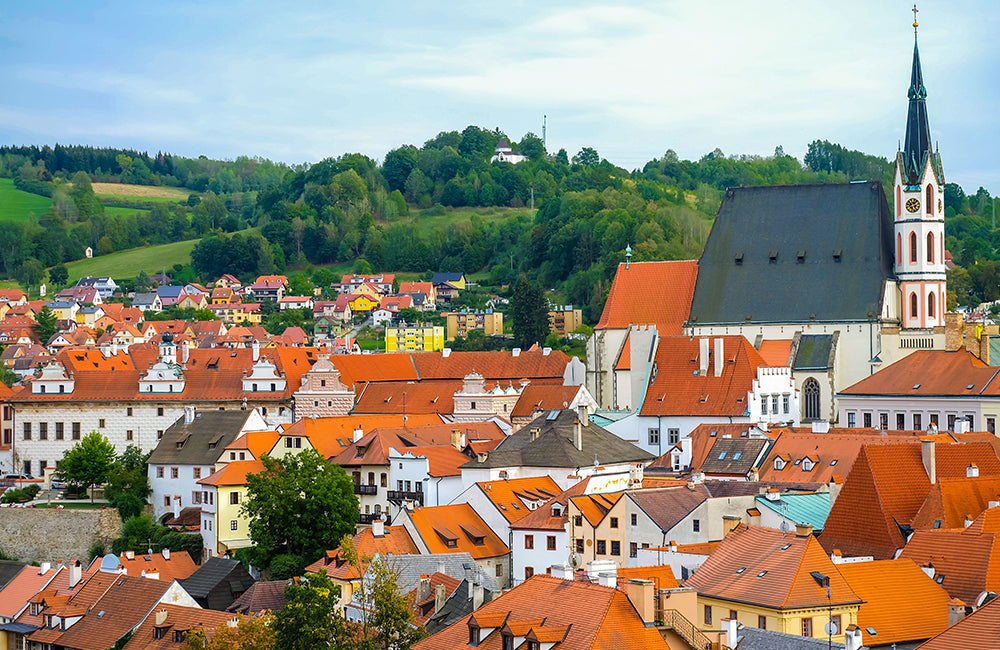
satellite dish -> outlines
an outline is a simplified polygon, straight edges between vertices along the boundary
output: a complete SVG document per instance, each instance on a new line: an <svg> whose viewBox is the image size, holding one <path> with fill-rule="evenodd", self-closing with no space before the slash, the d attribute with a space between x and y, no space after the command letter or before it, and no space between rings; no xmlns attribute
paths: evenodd
<svg viewBox="0 0 1000 650"><path fill-rule="evenodd" d="M582 564L582 559L576 552L572 552L569 556L568 561L569 565L575 570L579 568Z"/></svg>
<svg viewBox="0 0 1000 650"><path fill-rule="evenodd" d="M788 532L790 528L789 526L788 521L783 519L780 523L779 528L781 532L786 533Z"/></svg>
<svg viewBox="0 0 1000 650"><path fill-rule="evenodd" d="M835 622L829 621L831 622L826 623L824 627L824 631L829 635L836 635L840 633L839 627Z"/></svg>

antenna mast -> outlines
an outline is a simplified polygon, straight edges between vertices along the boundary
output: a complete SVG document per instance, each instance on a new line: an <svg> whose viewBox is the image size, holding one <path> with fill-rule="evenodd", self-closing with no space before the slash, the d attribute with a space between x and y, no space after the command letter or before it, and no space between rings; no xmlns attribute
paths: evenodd
<svg viewBox="0 0 1000 650"><path fill-rule="evenodd" d="M542 135L543 145L544 149L546 145L546 131L547 119L547 115L543 115Z"/></svg>

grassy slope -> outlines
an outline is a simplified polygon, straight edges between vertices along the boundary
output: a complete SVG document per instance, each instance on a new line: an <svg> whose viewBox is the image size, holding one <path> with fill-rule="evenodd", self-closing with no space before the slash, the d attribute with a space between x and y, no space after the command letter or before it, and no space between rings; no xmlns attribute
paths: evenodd
<svg viewBox="0 0 1000 650"><path fill-rule="evenodd" d="M69 274L69 280L71 284L83 276L109 276L113 278L133 278L142 270L150 274L171 268L175 263L189 264L191 251L199 240L195 239L173 243L129 250L77 261L66 264Z"/></svg>
<svg viewBox="0 0 1000 650"><path fill-rule="evenodd" d="M0 178L0 221L15 221L22 222L27 221L32 213L39 217L47 211L51 204L51 199L49 198L21 191L15 188L12 179Z"/></svg>
<svg viewBox="0 0 1000 650"><path fill-rule="evenodd" d="M102 196L145 201L160 201L169 202L186 201L189 195L196 192L180 188L161 186L150 186L109 183L95 183L91 184L96 195Z"/></svg>

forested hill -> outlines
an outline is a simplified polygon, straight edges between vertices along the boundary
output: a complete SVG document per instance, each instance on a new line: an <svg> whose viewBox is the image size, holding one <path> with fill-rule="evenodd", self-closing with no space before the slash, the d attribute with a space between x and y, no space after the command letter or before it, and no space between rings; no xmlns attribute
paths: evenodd
<svg viewBox="0 0 1000 650"><path fill-rule="evenodd" d="M383 271L461 271L478 275L483 283L506 283L521 272L584 308L591 323L599 314L613 270L630 244L634 261L698 257L724 190L729 186L879 180L891 184L891 162L824 141L813 141L801 162L778 149L769 156L727 156L717 149L696 161L682 160L671 150L637 170L620 169L587 147L571 157L564 149L549 154L539 138L529 132L511 147L529 158L518 164L489 162L501 134L470 125L462 131L442 132L419 147L407 144L389 152L382 163L361 154L347 154L308 166L291 167L266 160L243 157L227 161L78 146L0 147L0 177L12 177L19 188L54 197L51 213L33 223L0 223L0 243L5 271L13 276L33 259L44 268L80 257L86 245L100 252L195 237L205 237L192 254L193 271L206 279L227 271L246 276L277 269L348 263ZM187 202L152 206L154 213L108 217L85 189L85 176L93 180L184 187L193 194ZM993 255L994 246L978 246L983 206L980 194L967 198L959 186L947 186L948 216L965 215L947 244L957 258ZM7 255L12 237L28 244Z"/></svg>

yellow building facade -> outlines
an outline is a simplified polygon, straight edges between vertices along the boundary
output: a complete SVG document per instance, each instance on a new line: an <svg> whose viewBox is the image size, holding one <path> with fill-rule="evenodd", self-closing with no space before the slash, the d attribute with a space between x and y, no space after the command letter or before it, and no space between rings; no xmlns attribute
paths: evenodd
<svg viewBox="0 0 1000 650"><path fill-rule="evenodd" d="M444 327L435 325L402 325L385 328L386 352L441 351L444 347L445 336Z"/></svg>

